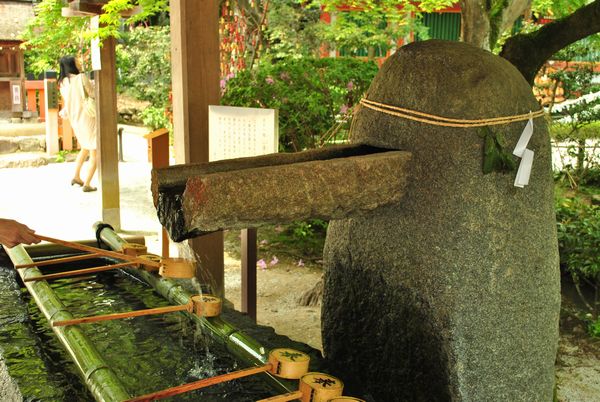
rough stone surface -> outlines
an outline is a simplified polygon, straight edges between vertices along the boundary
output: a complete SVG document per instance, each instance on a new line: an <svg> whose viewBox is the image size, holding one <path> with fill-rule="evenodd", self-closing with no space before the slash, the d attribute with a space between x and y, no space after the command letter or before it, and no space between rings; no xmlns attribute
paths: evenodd
<svg viewBox="0 0 600 402"><path fill-rule="evenodd" d="M15 141L13 137L0 137L0 154L5 154L12 153L18 151L19 147L18 143Z"/></svg>
<svg viewBox="0 0 600 402"><path fill-rule="evenodd" d="M41 152L45 151L45 136L39 136L17 137L16 139L19 145L19 150L22 152Z"/></svg>
<svg viewBox="0 0 600 402"><path fill-rule="evenodd" d="M0 394L2 402L20 402L24 400L23 396L22 396L18 386L14 380L10 375L7 368L4 360L0 354Z"/></svg>
<svg viewBox="0 0 600 402"><path fill-rule="evenodd" d="M528 147L536 153L529 185L524 188L513 187L515 173L482 173L483 140L476 129L436 127L362 108L353 122L352 142L409 151L413 154L405 197L396 205L375 210L368 216L330 222L324 254L326 270L322 323L325 355L346 383L350 392L354 389L379 401L552 401L554 381L554 363L557 349L560 291L549 138L543 119L535 119L535 130ZM474 119L518 114L539 109L527 83L511 64L487 52L462 43L430 41L406 45L386 61L368 91L368 99L447 117ZM526 122L491 127L504 134L509 152L513 149Z"/></svg>
<svg viewBox="0 0 600 402"><path fill-rule="evenodd" d="M274 154L189 165L178 165L152 170L152 192L159 219L173 240L180 241L229 225L236 227L250 227L280 219L301 219L323 211L310 205L291 205L291 197L302 198L299 202L324 202L336 203L333 187L346 182L346 173L342 165L337 171L326 165L310 165L304 168L305 174L300 176L295 167L309 162L338 160L376 154L389 151L381 148L359 145L341 145L293 153ZM190 207L191 199L187 201L188 206L184 208L184 194L190 181L188 194L198 193L200 186L207 187L210 195L204 194L205 203L195 202L197 209ZM343 205L344 211L360 210L360 205ZM285 209L302 209L303 216L294 215ZM372 190L379 184L367 178ZM407 159L406 155L396 160L396 164ZM229 182L241 183L242 187L232 186ZM317 182L311 183L306 175L310 175ZM342 211L333 211L339 218ZM253 209L254 216L248 212L249 207ZM194 216L203 215L203 220ZM372 200L365 199L368 205ZM402 183L397 181L393 186ZM310 189L310 194L304 194Z"/></svg>
<svg viewBox="0 0 600 402"><path fill-rule="evenodd" d="M0 168L12 168L35 167L40 166L47 165L52 158L47 156L45 153L27 152L17 152L12 154L0 155Z"/></svg>
<svg viewBox="0 0 600 402"><path fill-rule="evenodd" d="M315 161L264 168L210 174L189 179L183 197L183 206L187 232L197 231L208 232L226 228L238 229L285 221L291 221L311 218L332 219L367 213L381 206L396 203L401 199L406 182L404 173L409 163L410 153L395 151L348 158L339 158L327 161ZM281 184L281 178L285 178L285 185Z"/></svg>

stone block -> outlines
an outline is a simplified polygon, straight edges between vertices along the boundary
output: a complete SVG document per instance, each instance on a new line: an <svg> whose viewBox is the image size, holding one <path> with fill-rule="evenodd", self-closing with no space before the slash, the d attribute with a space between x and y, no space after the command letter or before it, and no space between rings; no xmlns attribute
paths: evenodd
<svg viewBox="0 0 600 402"><path fill-rule="evenodd" d="M20 152L43 152L45 149L45 136L40 136L16 137L19 147Z"/></svg>
<svg viewBox="0 0 600 402"><path fill-rule="evenodd" d="M19 147L17 142L15 141L13 137L0 137L0 154L5 154L12 153L18 151Z"/></svg>

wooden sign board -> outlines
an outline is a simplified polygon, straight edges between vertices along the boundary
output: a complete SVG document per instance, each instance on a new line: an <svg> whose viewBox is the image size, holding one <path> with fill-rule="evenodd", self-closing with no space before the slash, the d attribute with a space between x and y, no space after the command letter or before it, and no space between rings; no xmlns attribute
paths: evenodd
<svg viewBox="0 0 600 402"><path fill-rule="evenodd" d="M264 155L277 152L279 139L278 128L278 110L267 109L209 105L209 161Z"/></svg>
<svg viewBox="0 0 600 402"><path fill-rule="evenodd" d="M264 155L278 152L279 135L278 130L278 110L268 109L209 105L209 161ZM241 286L242 290L241 301L241 310L256 322L256 288L257 232L255 228L241 230L241 254L242 270Z"/></svg>

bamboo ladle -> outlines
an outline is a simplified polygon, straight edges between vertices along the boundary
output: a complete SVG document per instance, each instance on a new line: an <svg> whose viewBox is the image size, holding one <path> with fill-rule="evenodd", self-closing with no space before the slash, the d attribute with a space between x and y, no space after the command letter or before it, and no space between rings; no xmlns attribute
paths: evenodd
<svg viewBox="0 0 600 402"><path fill-rule="evenodd" d="M92 273L105 271L122 267L136 265L158 270L161 276L183 278L189 278L194 276L195 268L192 262L179 258L159 258L159 262L153 259L111 251L41 235L35 235L42 240L61 245L82 251L86 251L90 253L86 255L54 259L36 263L16 265L16 269L38 266L36 267L81 260L103 256L128 261L128 263L115 264L98 267L90 268L28 278L23 281L35 281L61 278L69 276L84 275Z"/></svg>
<svg viewBox="0 0 600 402"><path fill-rule="evenodd" d="M206 295L196 295L191 297L189 302L185 304L177 306L170 306L155 308L126 312L78 318L52 322L52 327L64 326L96 322L135 317L149 315L171 313L169 312L187 311L202 317L211 317L219 315L221 310L221 300L216 296L204 294Z"/></svg>
<svg viewBox="0 0 600 402"><path fill-rule="evenodd" d="M249 376L264 372L268 372L279 377L291 379L298 379L307 373L310 359L307 354L291 349L273 349L269 354L269 360L266 365L239 370L213 377L203 379L193 382L173 387L163 390L130 399L124 402L132 402L151 401L165 398L240 378ZM302 393L294 393L295 396L300 397Z"/></svg>

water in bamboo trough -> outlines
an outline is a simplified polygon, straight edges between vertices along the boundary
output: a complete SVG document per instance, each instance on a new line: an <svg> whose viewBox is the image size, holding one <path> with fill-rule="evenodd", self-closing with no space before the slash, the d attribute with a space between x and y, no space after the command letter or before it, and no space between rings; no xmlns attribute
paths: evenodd
<svg viewBox="0 0 600 402"><path fill-rule="evenodd" d="M236 368L239 364L222 346L207 339L193 323L177 314L165 314L159 316L105 322L85 325L84 332L115 372L121 373L120 378L131 395L139 395L187 382L224 373ZM0 346L4 365L0 369L0 392L2 401L33 400L72 401L95 401L68 355L54 335L51 327L27 292L23 292L15 279L16 271L6 262L0 268ZM166 300L155 294L152 288L144 286L121 271L116 270L92 276L59 279L51 283L52 289L74 314L81 316L92 316L121 311L170 306ZM243 381L217 386L204 393L197 392L179 396L176 400L196 400L199 396L208 401L247 401L259 399L273 394L260 378L250 378ZM82 263L73 263L60 269L76 269L89 264L107 263L98 259ZM9 385L12 381L12 395Z"/></svg>
<svg viewBox="0 0 600 402"><path fill-rule="evenodd" d="M287 379L300 379L307 371L318 367L317 360L306 354L319 355L318 351L278 335L271 328L259 327L236 311L223 311L221 300L206 293L207 286L198 284L195 279L167 279L157 274L158 264L150 264L143 246L124 242L112 230L99 224L96 235L120 253L50 238L57 243L91 252L87 254L63 255L44 254L33 262L21 246L7 252L10 260L0 253L0 401L38 400L79 401L143 401L167 398L174 401L196 400L241 402L262 400L289 391L297 397L310 397L296 390L299 385ZM180 276L189 269L186 263L158 258L171 273ZM127 268L114 260L128 260L133 267ZM248 332L259 336L261 343L249 336ZM115 267L109 270L90 267ZM21 279L26 288L22 288L17 279Z"/></svg>
<svg viewBox="0 0 600 402"><path fill-rule="evenodd" d="M325 357L349 389L379 401L552 401L560 298L549 137L537 103L527 82L509 62L483 50L457 42L427 41L404 46L385 62L372 84L351 129L351 146L291 155L270 156L156 170L153 174L153 189L159 217L176 241L219 229L248 227L311 217L331 219L324 252L326 273L322 317ZM530 139L526 128L531 117L533 132Z"/></svg>

